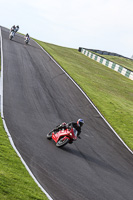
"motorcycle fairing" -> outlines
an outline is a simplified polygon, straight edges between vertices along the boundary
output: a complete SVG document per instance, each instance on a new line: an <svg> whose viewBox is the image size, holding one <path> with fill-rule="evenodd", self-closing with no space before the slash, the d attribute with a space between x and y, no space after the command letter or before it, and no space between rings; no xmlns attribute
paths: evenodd
<svg viewBox="0 0 133 200"><path fill-rule="evenodd" d="M74 131L72 127L71 130L66 129L64 130L65 129L58 131L55 135L54 131L52 134L52 138L57 144L58 141L61 137L65 140L67 138L70 140L76 140L77 138L77 137L74 133Z"/></svg>

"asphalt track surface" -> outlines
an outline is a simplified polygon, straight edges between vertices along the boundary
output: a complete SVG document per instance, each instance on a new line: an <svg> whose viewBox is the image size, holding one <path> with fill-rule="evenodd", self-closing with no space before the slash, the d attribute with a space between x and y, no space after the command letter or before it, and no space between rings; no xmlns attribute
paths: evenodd
<svg viewBox="0 0 133 200"><path fill-rule="evenodd" d="M9 34L9 29L2 28L3 46L3 54L4 78L3 87L4 91L3 96L3 110L6 123L15 145L23 158L39 182L54 200L133 200L133 155L125 147L82 93L66 75L49 57L35 42L31 40L29 45L25 45L23 36L16 34L15 38L11 42L8 38ZM64 121L67 122L76 120L83 117L85 124L82 129L81 139L72 144L69 144L60 149L56 147L54 142L46 139L46 134L58 124Z"/></svg>

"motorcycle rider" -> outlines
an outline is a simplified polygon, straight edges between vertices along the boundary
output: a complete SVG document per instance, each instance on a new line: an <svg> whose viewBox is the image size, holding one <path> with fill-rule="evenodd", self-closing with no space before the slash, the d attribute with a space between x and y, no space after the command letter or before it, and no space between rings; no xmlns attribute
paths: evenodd
<svg viewBox="0 0 133 200"><path fill-rule="evenodd" d="M15 25L13 25L10 30L10 34L13 30L15 33Z"/></svg>
<svg viewBox="0 0 133 200"><path fill-rule="evenodd" d="M19 25L16 26L14 32L15 30L15 34L19 29Z"/></svg>
<svg viewBox="0 0 133 200"><path fill-rule="evenodd" d="M13 25L10 30L9 35L9 36L10 41L15 35L15 25Z"/></svg>
<svg viewBox="0 0 133 200"><path fill-rule="evenodd" d="M18 24L15 28L15 25L13 25L10 30L10 34L12 32L14 32L14 36L15 34L19 29L19 27Z"/></svg>
<svg viewBox="0 0 133 200"><path fill-rule="evenodd" d="M25 40L27 38L29 42L30 38L30 37L28 33L25 35Z"/></svg>
<svg viewBox="0 0 133 200"><path fill-rule="evenodd" d="M83 119L78 119L77 122L70 122L66 124L65 122L64 122L55 128L53 131L58 131L64 129L75 128L77 132L77 137L80 138L81 130L82 125L83 127L84 121Z"/></svg>

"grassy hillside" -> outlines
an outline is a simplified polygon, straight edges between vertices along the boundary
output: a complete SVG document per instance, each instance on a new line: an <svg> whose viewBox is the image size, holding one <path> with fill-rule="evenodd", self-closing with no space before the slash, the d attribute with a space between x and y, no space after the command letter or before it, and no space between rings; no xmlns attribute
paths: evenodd
<svg viewBox="0 0 133 200"><path fill-rule="evenodd" d="M46 43L36 40L48 53L52 55L55 59L67 72L78 84L81 87L103 115L115 130L129 147L133 150L133 125L132 127L133 121L133 81L132 81L118 73L89 58L82 54L77 50L58 46L51 44Z"/></svg>

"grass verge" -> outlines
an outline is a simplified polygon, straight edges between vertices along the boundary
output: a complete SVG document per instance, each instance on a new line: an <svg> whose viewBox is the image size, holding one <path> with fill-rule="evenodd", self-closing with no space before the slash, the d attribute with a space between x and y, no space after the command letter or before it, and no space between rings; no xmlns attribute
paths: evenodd
<svg viewBox="0 0 133 200"><path fill-rule="evenodd" d="M47 200L47 198L31 177L25 168L20 159L15 152L10 144L8 137L4 130L2 120L0 117L0 199L3 200Z"/></svg>
<svg viewBox="0 0 133 200"><path fill-rule="evenodd" d="M96 62L82 54L75 49L71 49L47 43L36 40L65 70L77 83L84 91L91 100L110 124L123 140L127 144L132 151L133 149L133 126L132 128L133 120L133 81L112 70L101 64Z"/></svg>

